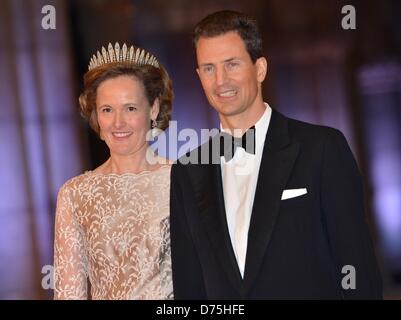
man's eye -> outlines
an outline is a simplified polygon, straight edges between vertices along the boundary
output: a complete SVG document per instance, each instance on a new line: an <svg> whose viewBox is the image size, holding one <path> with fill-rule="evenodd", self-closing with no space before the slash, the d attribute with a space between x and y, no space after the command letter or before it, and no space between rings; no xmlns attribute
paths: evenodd
<svg viewBox="0 0 401 320"><path fill-rule="evenodd" d="M129 110L127 111L136 111L137 109L137 108L133 106L129 106L127 109Z"/></svg>
<svg viewBox="0 0 401 320"><path fill-rule="evenodd" d="M212 73L214 68L212 67L214 66L204 66L203 68L203 72L207 74L208 74Z"/></svg>
<svg viewBox="0 0 401 320"><path fill-rule="evenodd" d="M235 68L240 64L237 62L230 62L227 64L229 69L231 69Z"/></svg>

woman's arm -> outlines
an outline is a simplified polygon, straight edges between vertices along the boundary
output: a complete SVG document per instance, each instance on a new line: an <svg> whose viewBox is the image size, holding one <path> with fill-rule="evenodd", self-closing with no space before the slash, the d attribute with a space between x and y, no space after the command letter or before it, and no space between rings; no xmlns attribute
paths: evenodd
<svg viewBox="0 0 401 320"><path fill-rule="evenodd" d="M54 299L71 299L75 300L82 299L87 299L87 261L84 248L84 240L81 228L73 214L71 199L69 195L69 189L64 185L58 193L55 223L54 260L54 272L55 278Z"/></svg>

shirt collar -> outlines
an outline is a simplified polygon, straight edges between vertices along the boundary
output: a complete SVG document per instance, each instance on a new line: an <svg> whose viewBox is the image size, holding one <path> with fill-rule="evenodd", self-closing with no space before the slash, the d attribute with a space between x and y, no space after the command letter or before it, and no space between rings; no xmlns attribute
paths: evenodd
<svg viewBox="0 0 401 320"><path fill-rule="evenodd" d="M256 152L262 148L263 148L266 136L270 122L272 111L271 107L266 103L264 103L266 107L266 109L264 113L260 119L255 123L256 137L255 135L256 148Z"/></svg>
<svg viewBox="0 0 401 320"><path fill-rule="evenodd" d="M255 124L255 129L256 133L255 138L256 146L255 151L257 152L262 148L263 148L267 132L270 122L272 111L272 110L268 103L264 102L264 104L266 108L263 114ZM220 121L220 131L225 132L224 127L223 129L222 125Z"/></svg>

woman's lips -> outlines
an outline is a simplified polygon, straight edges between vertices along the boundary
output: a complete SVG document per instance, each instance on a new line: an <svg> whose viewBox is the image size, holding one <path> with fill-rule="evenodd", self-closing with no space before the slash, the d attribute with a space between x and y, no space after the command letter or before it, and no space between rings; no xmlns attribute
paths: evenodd
<svg viewBox="0 0 401 320"><path fill-rule="evenodd" d="M117 138L124 138L129 136L132 135L133 132L113 132L112 135Z"/></svg>

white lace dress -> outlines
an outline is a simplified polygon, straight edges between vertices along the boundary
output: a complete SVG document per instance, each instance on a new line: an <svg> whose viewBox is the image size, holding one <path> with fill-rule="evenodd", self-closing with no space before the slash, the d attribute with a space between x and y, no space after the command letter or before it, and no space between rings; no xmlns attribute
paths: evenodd
<svg viewBox="0 0 401 320"><path fill-rule="evenodd" d="M55 299L88 299L88 278L90 283L90 298L95 299L173 299L173 292L171 270L171 262L169 224L170 165L165 165L154 171L148 171L137 174L102 174L89 171L66 182L60 190L57 201L55 229L55 249L54 256L55 278Z"/></svg>

